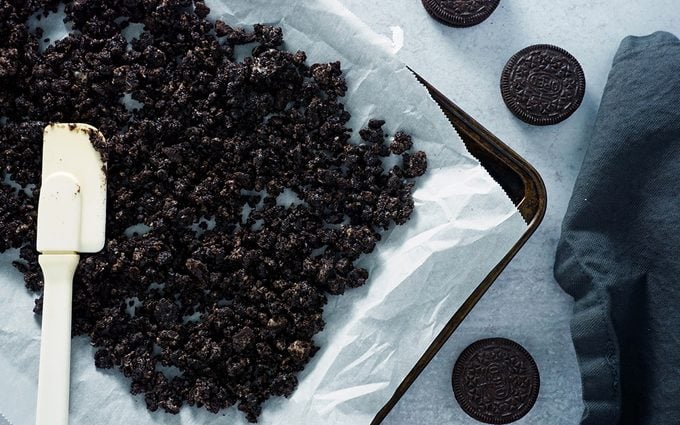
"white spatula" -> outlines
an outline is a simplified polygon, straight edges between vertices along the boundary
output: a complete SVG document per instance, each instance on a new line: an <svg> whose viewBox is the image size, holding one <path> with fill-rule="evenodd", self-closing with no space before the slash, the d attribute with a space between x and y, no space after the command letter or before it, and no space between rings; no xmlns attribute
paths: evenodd
<svg viewBox="0 0 680 425"><path fill-rule="evenodd" d="M68 425L69 407L71 329L73 277L79 261L79 253L93 253L102 250L105 240L106 204L106 183L105 166L100 155L92 146L91 137L104 138L95 128L81 124L55 124L47 127L44 132L42 176L38 211L37 248L40 253L39 261L44 277L44 294L42 316L42 328L36 420L36 425Z"/></svg>

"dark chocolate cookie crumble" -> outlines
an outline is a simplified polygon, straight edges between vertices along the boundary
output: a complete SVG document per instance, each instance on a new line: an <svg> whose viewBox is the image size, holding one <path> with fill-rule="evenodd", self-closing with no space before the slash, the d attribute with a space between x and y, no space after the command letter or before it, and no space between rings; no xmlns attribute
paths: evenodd
<svg viewBox="0 0 680 425"><path fill-rule="evenodd" d="M369 272L353 264L361 255L371 253L388 227L406 223L413 211L413 179L427 171L426 154L413 151L411 137L401 132L388 139L380 120L372 120L353 140L347 124L350 117L340 100L347 90L340 63L307 65L305 52L282 51L282 29L260 24L249 30L206 20L210 10L199 0L79 0L66 3L66 18L74 32L42 50L43 30L30 30L26 23L30 16L46 17L60 2L44 0L7 0L0 5L0 170L0 252L19 248L21 259L15 263L30 290L40 292L43 286L34 243L43 128L49 122L84 122L98 127L107 138L97 146L108 159L109 198L106 248L99 254L83 255L74 284L73 334L90 336L98 368L117 368L131 381L131 393L144 395L148 409L177 413L185 403L215 412L235 404L252 421L256 421L264 401L273 396L290 396L297 386L297 376L318 349L312 337L324 328L323 309L328 296L365 284ZM132 24L143 24L142 35L128 43L124 30ZM235 46L253 43L252 56L236 61ZM386 170L383 160L398 154L399 164ZM136 101L134 109L123 103L123 99ZM40 314L41 300L37 299L35 311Z"/></svg>

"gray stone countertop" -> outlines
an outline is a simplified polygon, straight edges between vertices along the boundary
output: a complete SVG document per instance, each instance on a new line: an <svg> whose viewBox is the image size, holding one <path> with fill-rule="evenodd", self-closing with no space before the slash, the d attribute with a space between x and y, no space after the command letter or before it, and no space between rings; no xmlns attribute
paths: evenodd
<svg viewBox="0 0 680 425"><path fill-rule="evenodd" d="M567 207L573 185L582 161L612 60L620 42L626 35L644 35L663 29L680 35L680 6L676 0L501 0L499 7L490 18L478 26L464 29L447 27L431 19L419 0L340 0L343 4L378 33L393 40L400 58L536 167L545 181L548 191L548 211L543 224L385 420L385 425L479 424L460 409L451 392L451 372L456 358L465 347L477 339L497 336L508 337L524 345L537 361L541 376L541 388L536 406L517 425L574 425L579 423L582 408L579 371L570 337L569 324L573 301L562 292L553 277L552 270L561 221ZM515 118L505 107L499 91L500 74L506 61L516 52L530 44L556 44L573 54L583 66L587 81L587 92L581 108L565 122L551 127L532 127Z"/></svg>

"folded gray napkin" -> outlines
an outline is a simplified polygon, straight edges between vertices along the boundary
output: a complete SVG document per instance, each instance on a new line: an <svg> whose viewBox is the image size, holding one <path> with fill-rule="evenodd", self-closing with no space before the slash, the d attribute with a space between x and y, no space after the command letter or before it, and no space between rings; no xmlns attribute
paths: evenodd
<svg viewBox="0 0 680 425"><path fill-rule="evenodd" d="M624 39L616 56L603 97L592 137L564 222L555 265L555 276L560 284L575 300L572 334L582 374L585 411L581 424L654 424L663 425L680 424L680 41L670 33L659 32L646 37L629 37Z"/></svg>

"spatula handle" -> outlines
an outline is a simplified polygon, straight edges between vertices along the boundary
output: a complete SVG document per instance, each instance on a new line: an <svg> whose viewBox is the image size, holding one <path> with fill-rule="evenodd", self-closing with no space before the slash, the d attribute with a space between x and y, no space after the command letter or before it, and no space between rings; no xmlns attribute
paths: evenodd
<svg viewBox="0 0 680 425"><path fill-rule="evenodd" d="M39 263L42 269L44 277L44 292L42 316L42 329L36 419L36 425L68 425L69 407L71 332L73 279L79 260L79 254L47 254L39 256Z"/></svg>

